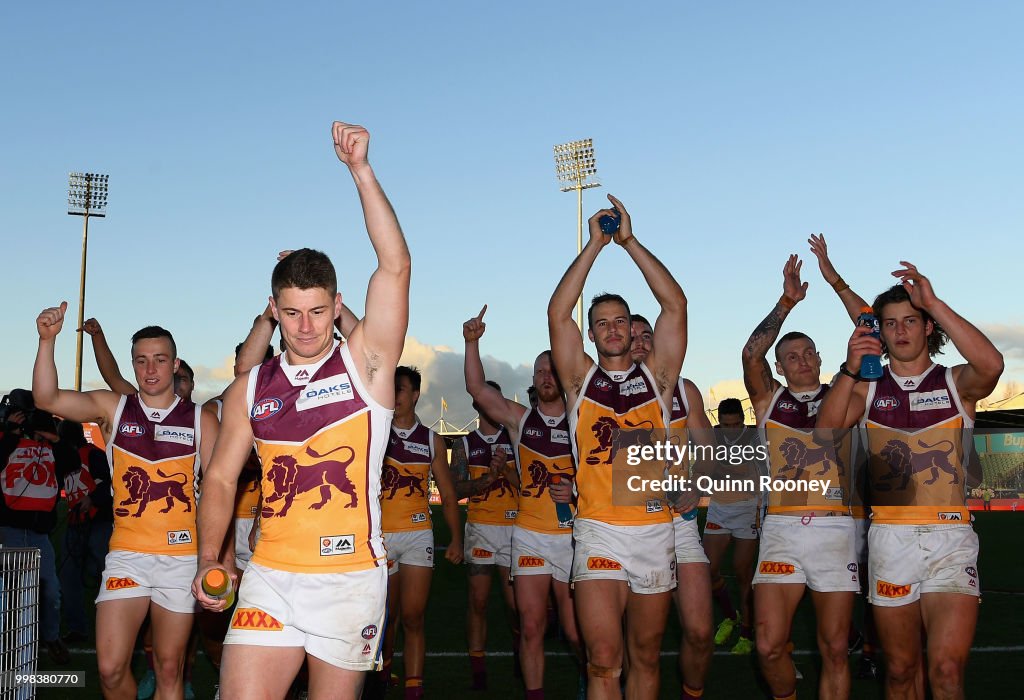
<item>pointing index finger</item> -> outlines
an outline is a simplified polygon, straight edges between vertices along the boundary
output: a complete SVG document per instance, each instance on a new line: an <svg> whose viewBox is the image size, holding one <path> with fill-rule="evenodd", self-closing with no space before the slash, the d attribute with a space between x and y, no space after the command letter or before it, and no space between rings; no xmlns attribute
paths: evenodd
<svg viewBox="0 0 1024 700"><path fill-rule="evenodd" d="M489 306L485 303L480 312L476 318L481 321L483 317L488 307Z"/></svg>

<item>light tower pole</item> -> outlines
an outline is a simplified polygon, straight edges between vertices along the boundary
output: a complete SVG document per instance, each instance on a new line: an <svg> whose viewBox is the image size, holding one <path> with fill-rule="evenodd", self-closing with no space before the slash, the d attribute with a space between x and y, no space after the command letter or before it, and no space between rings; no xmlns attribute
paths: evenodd
<svg viewBox="0 0 1024 700"><path fill-rule="evenodd" d="M88 226L90 217L106 217L106 211L109 176L104 174L71 172L69 176L68 214L82 216L84 224L81 260L80 285L76 351L75 390L81 391L83 335L87 264Z"/></svg>
<svg viewBox="0 0 1024 700"><path fill-rule="evenodd" d="M556 168L556 176L561 184L560 188L561 192L576 191L577 197L578 224L577 229L577 256L581 253L583 245L583 221L582 194L583 190L600 186L597 176L596 163L592 139L584 139L554 146L554 156ZM582 292L577 301L577 322L582 334L583 324L583 297Z"/></svg>

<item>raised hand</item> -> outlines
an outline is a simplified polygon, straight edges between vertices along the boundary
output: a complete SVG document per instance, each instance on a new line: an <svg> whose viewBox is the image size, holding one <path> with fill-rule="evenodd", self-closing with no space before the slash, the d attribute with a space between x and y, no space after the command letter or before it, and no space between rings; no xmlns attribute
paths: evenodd
<svg viewBox="0 0 1024 700"><path fill-rule="evenodd" d="M90 318L85 321L81 329L79 329L91 336L94 336L103 333L101 326L95 318Z"/></svg>
<svg viewBox="0 0 1024 700"><path fill-rule="evenodd" d="M834 267L828 256L827 244L823 234L812 234L808 240L812 252L818 260L819 269L823 278L828 284L832 285L839 280L840 276Z"/></svg>
<svg viewBox="0 0 1024 700"><path fill-rule="evenodd" d="M938 300L927 277L919 272L916 266L906 261L899 261L904 267L891 273L894 277L897 277L908 294L911 302L916 308L927 310Z"/></svg>
<svg viewBox="0 0 1024 700"><path fill-rule="evenodd" d="M808 282L801 283L800 272L802 266L802 262L796 254L791 254L783 269L784 279L784 294L795 302L799 302L805 298L808 286Z"/></svg>
<svg viewBox="0 0 1024 700"><path fill-rule="evenodd" d="M618 231L613 236L615 243L621 246L625 246L633 237L633 233L631 227L631 218L621 201L609 193L608 198L620 215L620 222Z"/></svg>
<svg viewBox="0 0 1024 700"><path fill-rule="evenodd" d="M47 340L55 338L62 328L68 304L65 300L57 307L50 307L42 311L37 318L37 329L40 339Z"/></svg>
<svg viewBox="0 0 1024 700"><path fill-rule="evenodd" d="M463 324L463 334L465 342L472 342L476 341L484 334L486 326L482 319L487 309L487 304L485 304L477 316L470 319Z"/></svg>
<svg viewBox="0 0 1024 700"><path fill-rule="evenodd" d="M286 249L288 250L283 250L278 253L277 259L278 263L293 253L295 251L292 249Z"/></svg>
<svg viewBox="0 0 1024 700"><path fill-rule="evenodd" d="M351 168L367 163L368 147L370 135L364 127L335 121L332 126L332 135L336 154L340 160Z"/></svg>

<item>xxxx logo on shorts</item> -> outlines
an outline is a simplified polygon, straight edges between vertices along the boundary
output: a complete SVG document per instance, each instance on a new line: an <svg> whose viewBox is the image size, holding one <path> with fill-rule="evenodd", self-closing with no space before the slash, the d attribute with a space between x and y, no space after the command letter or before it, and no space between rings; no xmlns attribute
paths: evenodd
<svg viewBox="0 0 1024 700"><path fill-rule="evenodd" d="M876 591L879 596L887 598L901 598L909 595L911 589L911 585L899 585L887 582L883 580L879 579L876 584Z"/></svg>
<svg viewBox="0 0 1024 700"><path fill-rule="evenodd" d="M785 575L794 574L795 568L793 564L783 562L767 561L761 561L759 568L759 573L767 575Z"/></svg>
<svg viewBox="0 0 1024 700"><path fill-rule="evenodd" d="M589 557L587 561L587 568L590 570L621 570L622 568L618 562L604 557Z"/></svg>
<svg viewBox="0 0 1024 700"><path fill-rule="evenodd" d="M111 577L107 579L105 586L107 590L119 590L137 587L140 585L129 577L124 577L120 578L116 577Z"/></svg>
<svg viewBox="0 0 1024 700"><path fill-rule="evenodd" d="M472 553L473 558L492 558L494 555L494 553L485 549L479 548L473 548Z"/></svg>
<svg viewBox="0 0 1024 700"><path fill-rule="evenodd" d="M722 526L714 522L708 521L705 526L705 530L717 530L722 529Z"/></svg>
<svg viewBox="0 0 1024 700"><path fill-rule="evenodd" d="M518 559L518 565L520 568L533 567L540 567L544 566L545 562L543 558L531 556L520 556Z"/></svg>
<svg viewBox="0 0 1024 700"><path fill-rule="evenodd" d="M283 624L265 612L255 608L238 608L235 613L231 625L232 629L262 631L281 631L283 628Z"/></svg>

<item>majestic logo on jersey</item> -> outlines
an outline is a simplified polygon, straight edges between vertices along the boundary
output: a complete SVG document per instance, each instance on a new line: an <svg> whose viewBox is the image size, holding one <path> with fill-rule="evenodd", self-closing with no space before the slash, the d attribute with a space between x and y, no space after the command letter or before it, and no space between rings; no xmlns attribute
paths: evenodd
<svg viewBox="0 0 1024 700"><path fill-rule="evenodd" d="M771 561L765 560L760 563L759 568L759 573L766 575L786 575L793 574L795 570L795 566L790 563Z"/></svg>
<svg viewBox="0 0 1024 700"><path fill-rule="evenodd" d="M521 489L521 496L539 498L545 489L549 489L553 482L552 477L556 475L549 471L542 461L534 460L529 466L527 470L532 481Z"/></svg>
<svg viewBox="0 0 1024 700"><path fill-rule="evenodd" d="M930 410L947 409L951 407L951 400L948 391L943 389L927 392L914 392L909 394L910 411L923 411Z"/></svg>
<svg viewBox="0 0 1024 700"><path fill-rule="evenodd" d="M301 369L295 374L294 378L296 381L303 380L308 380L310 376L308 371L305 369Z"/></svg>
<svg viewBox="0 0 1024 700"><path fill-rule="evenodd" d="M894 410L900 406L900 402L896 397L889 396L885 397L876 398L873 404L874 408L880 411L890 411Z"/></svg>
<svg viewBox="0 0 1024 700"><path fill-rule="evenodd" d="M654 423L650 420L635 424L627 420L625 422L628 429L620 427L616 420L609 416L602 416L590 427L598 443L586 458L587 463L593 465L602 462L597 455L603 452L609 452L604 463L612 464L619 450L633 446L653 445L652 433L654 429Z"/></svg>
<svg viewBox="0 0 1024 700"><path fill-rule="evenodd" d="M351 554L355 552L355 537L352 533L347 535L323 536L320 539L320 556L334 556Z"/></svg>
<svg viewBox="0 0 1024 700"><path fill-rule="evenodd" d="M331 460L319 461L309 465L299 464L296 458L290 455L280 455L273 458L267 477L273 486L275 493L264 499L263 518L286 516L296 496L311 491L319 490L322 499L317 503L310 504L309 508L319 510L332 498L331 486L341 493L349 496L349 501L344 508L355 508L357 504L357 496L355 487L346 474L347 467L354 461L356 453L350 446L342 445L322 455L317 453L307 446L305 451L308 456L320 460L335 452L346 450L349 456L345 462ZM277 514L267 505L281 500L285 502Z"/></svg>
<svg viewBox="0 0 1024 700"><path fill-rule="evenodd" d="M174 507L176 499L185 506L185 513L192 510L191 503L185 493L184 487L188 480L187 475L179 472L168 475L158 469L157 473L164 481L153 480L145 470L138 466L130 466L122 477L129 497L117 504L123 508L116 509L119 516L128 516L128 509L123 507L138 504L138 509L131 517L140 517L150 503L163 501L166 506L159 511L166 514ZM179 476L181 481L176 480Z"/></svg>
<svg viewBox="0 0 1024 700"><path fill-rule="evenodd" d="M130 422L122 422L119 427L118 432L122 435L128 437L141 437L146 434L146 430L145 426L138 423Z"/></svg>
<svg viewBox="0 0 1024 700"><path fill-rule="evenodd" d="M235 612L230 626L234 629L278 632L283 630L283 624L267 613L256 608L238 608Z"/></svg>
<svg viewBox="0 0 1024 700"><path fill-rule="evenodd" d="M876 589L877 595L887 598L901 598L910 594L911 590L911 585L899 585L887 582L883 580L879 579L876 584Z"/></svg>
<svg viewBox="0 0 1024 700"><path fill-rule="evenodd" d="M899 485L895 486L895 490L905 490L908 486L911 476L923 472L931 472L931 478L924 481L925 484L933 484L938 480L940 469L951 477L949 484L954 485L959 484L959 474L950 461L956 446L950 440L942 440L930 446L919 439L918 445L928 452L915 453L907 443L895 439L887 442L881 451L880 456L888 464L890 471L875 480L874 489L881 491L894 490L892 481L899 479ZM947 445L949 449L932 449Z"/></svg>
<svg viewBox="0 0 1024 700"><path fill-rule="evenodd" d="M154 427L154 440L158 442L170 442L190 446L194 446L195 440L195 432L193 428L177 427L159 425Z"/></svg>
<svg viewBox="0 0 1024 700"><path fill-rule="evenodd" d="M302 390L295 404L296 411L304 411L335 403L355 399L355 394L347 373L344 373L310 383Z"/></svg>
<svg viewBox="0 0 1024 700"><path fill-rule="evenodd" d="M589 557L587 561L587 570L621 570L622 568L618 562L604 557Z"/></svg>
<svg viewBox="0 0 1024 700"><path fill-rule="evenodd" d="M179 530L177 531L167 531L167 537L168 545L192 544L193 540L190 530Z"/></svg>
<svg viewBox="0 0 1024 700"><path fill-rule="evenodd" d="M815 476L821 476L827 473L834 463L841 477L845 472L845 468L838 459L833 448L827 447L808 448L804 442L794 437L787 437L779 446L779 451L786 462L786 466L779 469L779 476L790 470L796 470L791 478L799 480L804 478L806 472L809 472L812 465L822 464L821 470L816 472Z"/></svg>
<svg viewBox="0 0 1024 700"><path fill-rule="evenodd" d="M404 488L409 490L404 494L407 498L413 496L414 491L418 491L421 495L426 496L423 483L423 479L407 472L404 473L391 464L385 463L382 468L381 485L382 498L384 493L390 489L390 494L385 497L391 501L395 496L397 491Z"/></svg>
<svg viewBox="0 0 1024 700"><path fill-rule="evenodd" d="M944 521L963 521L963 516L961 512L953 511L955 512L938 512L938 519Z"/></svg>
<svg viewBox="0 0 1024 700"><path fill-rule="evenodd" d="M268 398L263 400L259 403L253 406L251 413L252 420L261 421L267 419L279 412L283 407L283 403L281 399L275 398Z"/></svg>
<svg viewBox="0 0 1024 700"><path fill-rule="evenodd" d="M127 577L111 577L106 580L105 586L106 590L120 590L130 588L138 587L139 584L132 579Z"/></svg>

